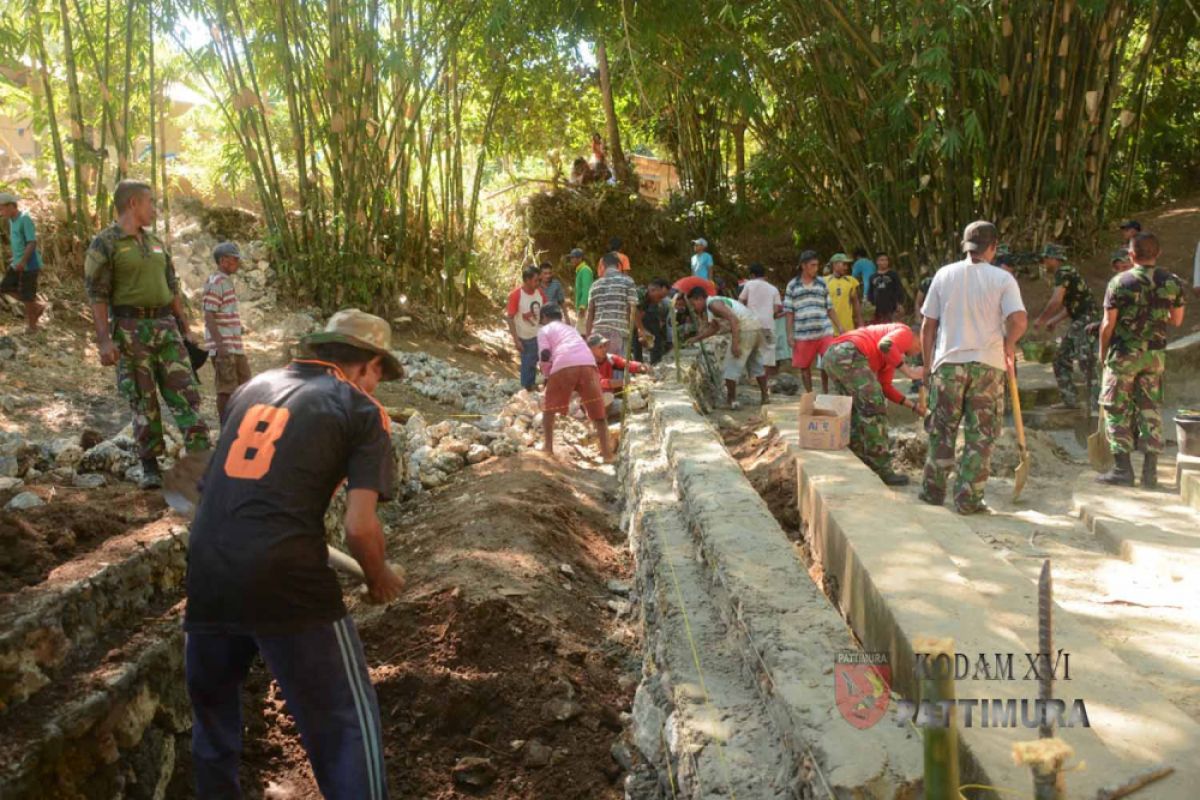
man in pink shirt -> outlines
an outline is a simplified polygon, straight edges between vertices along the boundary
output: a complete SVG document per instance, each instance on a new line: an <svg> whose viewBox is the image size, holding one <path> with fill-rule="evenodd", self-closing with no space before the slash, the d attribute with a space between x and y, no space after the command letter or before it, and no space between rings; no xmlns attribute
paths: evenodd
<svg viewBox="0 0 1200 800"><path fill-rule="evenodd" d="M564 323L561 309L555 304L542 306L540 313L541 327L537 334L537 348L542 372L547 376L543 404L544 451L553 455L553 438L556 416L568 410L572 394L578 393L584 410L595 427L602 457L607 463L613 460L608 435L605 404L601 388L599 372L592 351L576 329Z"/></svg>
<svg viewBox="0 0 1200 800"><path fill-rule="evenodd" d="M909 400L892 385L892 379L897 367L913 378L921 377L919 369L909 370L903 366L905 356L916 356L920 351L921 341L906 324L888 323L859 328L835 338L825 353L825 369L836 393L851 396L853 401L850 449L889 486L902 486L908 483L907 476L895 473L891 466L889 449L885 398L912 410L922 419L926 410L922 402Z"/></svg>

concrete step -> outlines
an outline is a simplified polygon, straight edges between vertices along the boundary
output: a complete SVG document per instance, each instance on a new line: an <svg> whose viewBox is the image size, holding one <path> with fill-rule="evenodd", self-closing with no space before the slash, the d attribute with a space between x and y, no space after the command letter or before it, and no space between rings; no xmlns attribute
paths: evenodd
<svg viewBox="0 0 1200 800"><path fill-rule="evenodd" d="M859 649L844 621L799 562L786 535L707 421L696 411L685 391L666 388L655 393L651 411L656 436L663 442L681 501L679 510L702 554L716 604L739 642L765 702L799 763L811 763L816 770L804 790L818 796L899 798L917 790L921 783L922 761L920 738L910 729L885 720L863 730L851 725L836 707L835 664L839 652L858 654Z"/></svg>
<svg viewBox="0 0 1200 800"><path fill-rule="evenodd" d="M1200 511L1200 472L1184 472L1179 473L1180 491L1183 502L1196 511Z"/></svg>
<svg viewBox="0 0 1200 800"><path fill-rule="evenodd" d="M840 588L837 600L864 646L889 652L895 686L910 699L919 695L913 644L920 637L950 638L975 669L980 655L994 665L997 657L1012 657L1013 679L958 681L958 698L1033 704L1037 683L1026 678L1026 654L1037 654L1037 608L1035 587L950 511L921 504L889 490L849 451L808 451L794 446L801 518L808 524L813 553ZM1059 679L1055 691L1070 709L1077 698L1085 701L1091 727L1060 728L1058 736L1074 749L1073 763L1085 762L1087 766L1066 776L1070 797L1092 797L1103 789L1118 785L1162 762L1177 769L1174 775L1153 785L1153 797L1173 800L1193 797L1200 773L1194 754L1200 743L1200 727L1157 692L1136 680L1136 675L1073 616L1057 606L1054 615L1055 647L1069 653L1070 681ZM1012 750L1016 743L1037 739L1037 732L1023 727L981 727L978 715L972 727L960 726L959 739L964 757L964 781L975 774L991 785L1012 788L1029 785L1029 769L1014 765ZM777 406L770 414L785 439L798 440L793 411Z"/></svg>
<svg viewBox="0 0 1200 800"><path fill-rule="evenodd" d="M190 708L183 680L183 635L180 623L181 603L148 618L111 651L99 653L96 660L80 666L79 670L64 675L0 718L0 796L9 800L78 797L164 798L175 768L176 746L186 746L185 732L190 728Z"/></svg>
<svg viewBox="0 0 1200 800"><path fill-rule="evenodd" d="M738 797L786 800L797 796L798 768L789 749L782 743L746 669L740 647L730 636L709 594L707 581L692 539L677 510L679 503L664 460L643 418L626 423L626 463L638 465L638 500L629 507L631 540L637 563L637 582L645 631L646 675L634 698L635 742L650 763L670 766L672 775L661 790L681 798Z"/></svg>
<svg viewBox="0 0 1200 800"><path fill-rule="evenodd" d="M1175 468L1176 482L1175 484L1178 490L1182 493L1184 485L1184 476L1188 473L1195 473L1200 474L1200 456L1191 456L1183 454L1177 454Z"/></svg>
<svg viewBox="0 0 1200 800"><path fill-rule="evenodd" d="M1080 518L1109 551L1125 560L1153 571L1164 578L1192 586L1200 599L1200 583L1196 580L1200 572L1200 511L1196 506L1195 492L1186 480L1182 489L1189 494L1181 500L1175 495L1164 492L1149 493L1137 488L1103 486L1082 478L1074 487L1074 502ZM1196 480L1198 473L1185 473L1185 479Z"/></svg>
<svg viewBox="0 0 1200 800"><path fill-rule="evenodd" d="M186 565L186 529L165 519L106 541L99 548L57 567L43 582L0 598L0 718L57 679L61 671L112 630L136 627L149 607L180 598Z"/></svg>

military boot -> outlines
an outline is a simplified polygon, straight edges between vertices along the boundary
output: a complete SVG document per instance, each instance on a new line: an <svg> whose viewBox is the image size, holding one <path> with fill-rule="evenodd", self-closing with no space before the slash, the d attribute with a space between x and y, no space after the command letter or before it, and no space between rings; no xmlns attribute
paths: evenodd
<svg viewBox="0 0 1200 800"><path fill-rule="evenodd" d="M879 473L879 476L885 485L894 487L901 486L907 486L910 482L908 476L903 474L897 473L889 470L889 471Z"/></svg>
<svg viewBox="0 0 1200 800"><path fill-rule="evenodd" d="M1142 467L1141 486L1146 489L1157 489L1158 485L1157 464L1157 453L1146 453L1144 459Z"/></svg>
<svg viewBox="0 0 1200 800"><path fill-rule="evenodd" d="M1129 453L1114 454L1114 467L1109 471L1096 477L1096 482L1109 485L1134 486L1134 476Z"/></svg>
<svg viewBox="0 0 1200 800"><path fill-rule="evenodd" d="M155 457L141 459L142 472L142 476L138 483L138 488L145 490L156 489L162 487L162 477L158 462Z"/></svg>

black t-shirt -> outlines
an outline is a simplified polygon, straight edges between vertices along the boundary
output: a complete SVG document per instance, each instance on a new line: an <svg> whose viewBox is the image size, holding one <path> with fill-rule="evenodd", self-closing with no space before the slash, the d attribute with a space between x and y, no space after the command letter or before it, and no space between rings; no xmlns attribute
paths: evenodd
<svg viewBox="0 0 1200 800"><path fill-rule="evenodd" d="M894 271L884 272L876 272L872 277L870 283L870 298L875 308L877 313L893 313L904 298L904 293L902 283Z"/></svg>
<svg viewBox="0 0 1200 800"><path fill-rule="evenodd" d="M377 490L381 500L391 499L394 469L389 420L385 411L368 395L349 383L335 366L319 361L296 361L286 367L261 374L239 389L230 400L228 418L208 470L189 542L185 631L269 634L292 632L314 624L336 621L346 614L339 583L327 563L324 516L336 490L345 479L349 489Z"/></svg>

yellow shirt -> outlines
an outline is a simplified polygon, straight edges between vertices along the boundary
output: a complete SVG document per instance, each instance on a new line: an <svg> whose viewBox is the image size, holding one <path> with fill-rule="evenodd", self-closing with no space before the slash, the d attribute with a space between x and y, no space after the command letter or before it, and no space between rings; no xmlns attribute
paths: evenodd
<svg viewBox="0 0 1200 800"><path fill-rule="evenodd" d="M855 329L852 298L855 292L860 286L860 282L854 277L847 275L842 277L834 277L826 278L826 282L830 295L835 315L843 331Z"/></svg>

